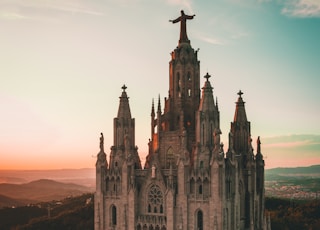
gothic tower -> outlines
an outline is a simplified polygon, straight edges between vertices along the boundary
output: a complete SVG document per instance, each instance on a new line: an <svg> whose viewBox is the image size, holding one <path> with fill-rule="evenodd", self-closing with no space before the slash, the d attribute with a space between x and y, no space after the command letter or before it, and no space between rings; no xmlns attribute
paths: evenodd
<svg viewBox="0 0 320 230"><path fill-rule="evenodd" d="M194 18L191 16L185 15L182 10L182 16L172 22L181 22L180 40L176 49L171 54L171 60L169 63L169 93L168 98L165 98L164 105L164 110L162 114L160 99L159 97L157 113L155 118L154 105L152 105L151 122L152 126L150 147L149 151L150 155L157 154L160 163L160 167L169 169L170 165L175 166L178 158L186 156L180 156L179 150L182 135L185 129L187 134L186 137L186 147L189 155L192 151L192 148L195 142L195 111L199 108L200 98L200 62L198 61L197 52L191 46L186 33L186 20ZM149 167L149 162L147 161L146 167Z"/></svg>

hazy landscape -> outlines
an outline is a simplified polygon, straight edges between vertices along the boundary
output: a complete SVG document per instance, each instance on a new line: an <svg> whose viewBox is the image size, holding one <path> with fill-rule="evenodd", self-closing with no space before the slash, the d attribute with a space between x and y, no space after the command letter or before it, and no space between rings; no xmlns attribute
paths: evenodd
<svg viewBox="0 0 320 230"><path fill-rule="evenodd" d="M68 229L71 225L73 229L93 229L93 193L95 189L95 168L89 168L87 169L36 170L0 170L0 219L1 217L0 229ZM320 164L308 167L286 168L277 168L265 170L266 207L267 212L271 217L273 229L315 229L319 226L320 210L319 191L320 193Z"/></svg>
<svg viewBox="0 0 320 230"><path fill-rule="evenodd" d="M60 170L0 170L0 207L8 207L25 205L54 200L60 200L67 197L78 196L87 193L93 193L95 186L95 180L94 169L64 169Z"/></svg>
<svg viewBox="0 0 320 230"><path fill-rule="evenodd" d="M284 168L277 168L265 170L265 183L266 197L273 197L293 199L300 199L304 200L315 199L320 199L320 165L315 165L308 167Z"/></svg>
<svg viewBox="0 0 320 230"><path fill-rule="evenodd" d="M54 200L59 200L69 196L76 196L90 192L94 192L95 188L95 169L91 168L85 169L72 169L50 170L0 170L0 207L25 205L32 203ZM270 197L307 200L320 198L320 164L308 167L286 168L277 168L265 170L265 181L266 197Z"/></svg>

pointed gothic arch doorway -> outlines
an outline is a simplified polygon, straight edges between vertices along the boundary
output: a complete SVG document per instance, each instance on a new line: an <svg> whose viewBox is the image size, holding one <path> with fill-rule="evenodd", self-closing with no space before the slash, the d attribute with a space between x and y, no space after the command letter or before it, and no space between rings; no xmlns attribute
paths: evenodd
<svg viewBox="0 0 320 230"><path fill-rule="evenodd" d="M195 224L196 224L195 229L198 230L203 230L203 214L202 210L198 210L196 213L196 217L195 215L196 219Z"/></svg>

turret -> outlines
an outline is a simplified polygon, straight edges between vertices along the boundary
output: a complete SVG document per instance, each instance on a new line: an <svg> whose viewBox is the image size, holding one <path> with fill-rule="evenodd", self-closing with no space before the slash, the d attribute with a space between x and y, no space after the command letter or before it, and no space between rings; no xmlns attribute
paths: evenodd
<svg viewBox="0 0 320 230"><path fill-rule="evenodd" d="M123 89L121 96L119 97L120 99L117 117L114 120L114 144L111 148L110 161L110 168L116 167L122 164L123 161L130 157L134 157L136 162L134 163L138 166L135 167L139 167L140 161L136 152L137 148L135 145L135 120L131 116L130 108L129 103L129 99L126 92L127 87L123 84L122 91ZM134 156L131 155L134 154Z"/></svg>
<svg viewBox="0 0 320 230"><path fill-rule="evenodd" d="M239 97L238 96L238 100L236 103L236 108L234 117L234 121L231 124L231 130L233 138L233 148L237 154L246 155L250 152L252 151L251 141L251 137L250 122L248 122L244 105L245 103L242 98L242 92L241 89L238 93Z"/></svg>
<svg viewBox="0 0 320 230"><path fill-rule="evenodd" d="M213 88L209 80L211 76L207 73L204 77L206 80L202 89L202 96L200 102L198 111L196 111L196 140L197 146L195 151L196 161L196 167L208 167L210 160L212 156L212 152L215 148L218 152L220 148L220 133L221 135L219 120L219 112L217 107L215 104L213 94Z"/></svg>
<svg viewBox="0 0 320 230"><path fill-rule="evenodd" d="M207 146L211 151L214 147L214 137L219 134L220 135L219 112L217 106L215 105L212 88L213 89L210 83L209 78L211 77L208 73L203 77L207 79L206 80L203 88L202 89L202 97L201 97L199 109L197 113L197 126L199 126L195 129L200 131L196 136L196 141L202 146ZM218 144L219 145L215 147L220 147L220 140Z"/></svg>

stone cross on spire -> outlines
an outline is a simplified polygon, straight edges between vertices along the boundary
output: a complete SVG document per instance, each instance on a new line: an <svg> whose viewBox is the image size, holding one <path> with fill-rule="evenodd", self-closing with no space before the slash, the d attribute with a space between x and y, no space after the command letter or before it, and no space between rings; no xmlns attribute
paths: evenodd
<svg viewBox="0 0 320 230"><path fill-rule="evenodd" d="M181 12L181 16L174 20L169 20L169 22L175 23L180 22L180 38L179 43L185 42L189 43L188 37L187 36L186 25L186 21L189 19L194 19L192 18L196 15L186 15L182 9Z"/></svg>
<svg viewBox="0 0 320 230"><path fill-rule="evenodd" d="M203 77L207 79L205 80L208 81L208 79L212 76L208 74L208 71L207 74Z"/></svg>
<svg viewBox="0 0 320 230"><path fill-rule="evenodd" d="M123 92L125 92L125 91L127 88L128 87L124 84L121 88L123 89Z"/></svg>

